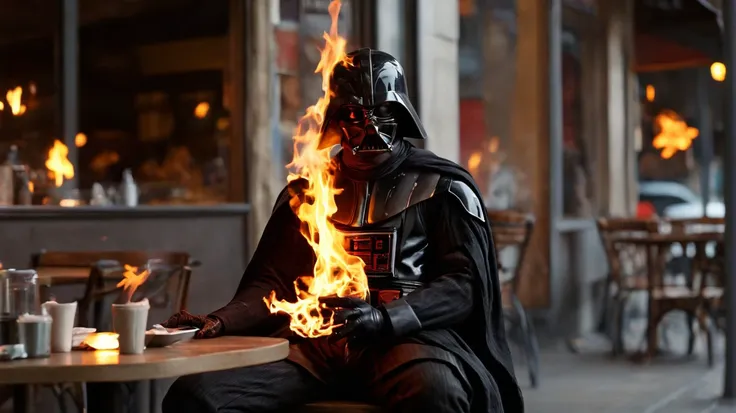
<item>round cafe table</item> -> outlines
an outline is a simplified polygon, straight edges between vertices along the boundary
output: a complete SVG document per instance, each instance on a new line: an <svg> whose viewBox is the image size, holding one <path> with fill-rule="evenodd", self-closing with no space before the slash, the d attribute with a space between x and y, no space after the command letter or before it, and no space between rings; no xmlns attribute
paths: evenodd
<svg viewBox="0 0 736 413"><path fill-rule="evenodd" d="M250 337L220 337L215 339L193 340L163 348L149 348L139 355L120 355L117 350L109 351L73 351L69 353L54 353L49 358L20 360L0 362L0 385L52 384L78 382L129 382L170 378L187 375L264 364L285 359L289 353L289 345L287 340L274 338ZM32 400L25 400L26 391L16 391L14 402L15 413L31 412Z"/></svg>

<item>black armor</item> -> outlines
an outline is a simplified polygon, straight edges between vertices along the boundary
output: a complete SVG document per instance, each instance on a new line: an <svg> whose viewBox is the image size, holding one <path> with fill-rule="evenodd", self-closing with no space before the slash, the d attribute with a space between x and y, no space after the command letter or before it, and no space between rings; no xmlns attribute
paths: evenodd
<svg viewBox="0 0 736 413"><path fill-rule="evenodd" d="M363 259L374 303L381 304L409 293L425 281L423 267L427 260L428 242L427 235L427 221L422 215L422 210L413 206L438 194L449 193L458 199L468 213L481 222L486 221L482 203L467 184L438 174L418 171L403 171L391 176L373 181L353 180L338 172L335 186L343 191L335 198L338 210L331 218L336 227L345 237L345 245L348 252ZM399 291L399 294L383 293L385 297L381 298L381 291Z"/></svg>

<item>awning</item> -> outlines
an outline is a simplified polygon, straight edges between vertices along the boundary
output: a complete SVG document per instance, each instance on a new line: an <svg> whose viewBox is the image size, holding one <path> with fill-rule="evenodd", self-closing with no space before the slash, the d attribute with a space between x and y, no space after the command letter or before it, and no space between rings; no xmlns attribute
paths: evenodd
<svg viewBox="0 0 736 413"><path fill-rule="evenodd" d="M710 65L714 61L723 60L723 50L722 21L720 11L705 0L636 0L635 5L635 70L641 71L669 70Z"/></svg>

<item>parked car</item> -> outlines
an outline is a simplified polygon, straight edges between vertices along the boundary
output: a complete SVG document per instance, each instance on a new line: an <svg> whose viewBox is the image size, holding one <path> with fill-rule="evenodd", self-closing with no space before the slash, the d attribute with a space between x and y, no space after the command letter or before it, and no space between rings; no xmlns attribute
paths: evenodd
<svg viewBox="0 0 736 413"><path fill-rule="evenodd" d="M639 183L639 213L644 215L648 212L653 212L662 217L678 219L698 218L703 216L703 207L702 198L685 185L677 182L669 181L643 181ZM707 216L717 218L721 218L725 216L725 205L719 201L710 201L706 208Z"/></svg>

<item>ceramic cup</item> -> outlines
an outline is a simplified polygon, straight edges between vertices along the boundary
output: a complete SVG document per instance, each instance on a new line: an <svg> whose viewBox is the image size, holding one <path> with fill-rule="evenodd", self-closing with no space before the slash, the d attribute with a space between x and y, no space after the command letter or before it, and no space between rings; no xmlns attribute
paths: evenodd
<svg viewBox="0 0 736 413"><path fill-rule="evenodd" d="M139 302L112 305L113 330L119 334L119 350L120 354L142 354L145 348L145 335L148 316L150 306L147 299Z"/></svg>
<svg viewBox="0 0 736 413"><path fill-rule="evenodd" d="M42 306L51 317L53 321L51 329L51 352L58 353L70 352L72 347L72 342L73 330L77 306L77 302L65 303L59 303L50 301L43 304Z"/></svg>

